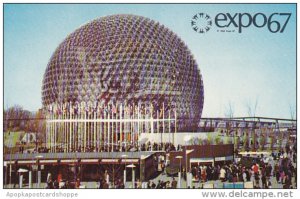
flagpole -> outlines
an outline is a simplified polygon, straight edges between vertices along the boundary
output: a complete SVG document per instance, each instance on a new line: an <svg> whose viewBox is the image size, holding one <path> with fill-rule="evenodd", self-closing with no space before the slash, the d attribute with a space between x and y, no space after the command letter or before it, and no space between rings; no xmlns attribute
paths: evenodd
<svg viewBox="0 0 300 199"><path fill-rule="evenodd" d="M177 130L177 107L175 103L175 114L174 112L175 118L175 127L173 137L173 143L175 146L175 141Z"/></svg>
<svg viewBox="0 0 300 199"><path fill-rule="evenodd" d="M83 146L82 143L82 136L83 122L79 122L78 131L78 136L79 148L78 146L80 152L81 151ZM82 118L82 114L81 105L82 104L78 103L78 117L77 115L78 120L81 120Z"/></svg>
<svg viewBox="0 0 300 199"><path fill-rule="evenodd" d="M55 122L52 126L52 128L50 136L50 144L51 148L50 146L50 151L53 152L53 144L54 140L53 140L55 125L56 125ZM53 116L53 120L56 119L56 109Z"/></svg>
<svg viewBox="0 0 300 199"><path fill-rule="evenodd" d="M65 120L68 119L67 111L66 110L67 106L65 105L63 112L64 110L64 119L63 118L65 128L65 132L68 136L68 152L70 152L70 135L71 137L70 132L70 123L67 123Z"/></svg>
<svg viewBox="0 0 300 199"><path fill-rule="evenodd" d="M87 122L86 131L86 148L87 148L86 150L88 153L87 149L91 148L90 147L90 127L89 127L90 125L89 124L91 123ZM86 103L86 110L85 110L87 114L87 119L90 119L90 116L88 103Z"/></svg>
<svg viewBox="0 0 300 199"><path fill-rule="evenodd" d="M70 132L71 139L70 152L73 152L74 144L73 142L74 138L74 133L73 135L74 129L74 123L72 122L70 123L70 127L72 130ZM72 108L71 102L70 101L68 108L68 112L69 118L73 120L73 114L71 110Z"/></svg>
<svg viewBox="0 0 300 199"><path fill-rule="evenodd" d="M77 130L77 125L78 125L76 121L76 117L74 107L74 105L72 105L70 110L72 111L73 115L73 117L75 121L73 124L73 146L74 150L72 151L76 152L77 145L77 141L76 141L78 129Z"/></svg>
<svg viewBox="0 0 300 199"><path fill-rule="evenodd" d="M74 141L73 143L74 137L74 133L73 133L75 129L74 126L74 122L70 122L70 127L72 130L70 132L71 139L70 152L75 152L73 151L74 145ZM69 116L68 118L72 119L73 121L73 114L71 108L72 110L72 106L71 102L69 102L68 109L67 111Z"/></svg>
<svg viewBox="0 0 300 199"><path fill-rule="evenodd" d="M170 107L171 109L170 104L168 109L169 117L169 144L171 141L171 137L170 139L171 133L171 112Z"/></svg>
<svg viewBox="0 0 300 199"><path fill-rule="evenodd" d="M110 143L111 145L110 140L110 112L108 109L108 121L109 119L108 124L108 152L110 149Z"/></svg>
<svg viewBox="0 0 300 199"><path fill-rule="evenodd" d="M53 138L54 145L53 152L56 152L56 130L57 132L56 125L57 127L56 123L55 126Z"/></svg>
<svg viewBox="0 0 300 199"><path fill-rule="evenodd" d="M94 137L94 149L96 153L97 149L96 151L97 146L96 144L98 143L96 143L97 137L96 132L97 134L97 122L93 124L94 128L94 133L93 131ZM93 111L94 119L96 119L96 112L94 108Z"/></svg>
<svg viewBox="0 0 300 199"><path fill-rule="evenodd" d="M120 146L120 151L122 151L122 120L121 122L122 118L122 104L120 104L119 115L120 122L119 125L120 131L119 129L120 140L119 138Z"/></svg>
<svg viewBox="0 0 300 199"><path fill-rule="evenodd" d="M57 152L55 150L55 143L56 145L55 140L55 136L57 129L58 124L55 124L55 126L53 134L53 152ZM56 117L57 118L59 119L59 115L57 112ZM58 107L57 106L57 108L58 108Z"/></svg>
<svg viewBox="0 0 300 199"><path fill-rule="evenodd" d="M61 111L59 115L59 118L62 119L62 122L57 124L59 125L59 132L62 132L63 136L63 140L62 141L64 144L63 148L65 153L66 151L67 153L67 138L64 126L65 124L63 120L64 119L64 113L63 108L64 110L64 106L61 102Z"/></svg>
<svg viewBox="0 0 300 199"><path fill-rule="evenodd" d="M97 136L98 134L97 138L98 138L97 140L98 152L102 151L101 150L101 138L102 140L101 132L101 122L97 122L97 128L96 132L97 130ZM101 118L101 114L99 110L98 112L99 108L99 103L97 107L96 111L97 109L97 114L96 116L99 120Z"/></svg>
<svg viewBox="0 0 300 199"><path fill-rule="evenodd" d="M124 122L124 136L125 150L126 153L127 149L127 139L128 141L127 135L127 131L129 128L129 124L128 122ZM124 104L124 118L126 119L128 118L127 113L128 115L128 106L126 109L126 104Z"/></svg>
<svg viewBox="0 0 300 199"><path fill-rule="evenodd" d="M49 149L51 153L52 151L52 136L54 127L54 123L53 123L50 125L51 129L50 127L49 140ZM51 120L54 120L55 118L55 110L53 106L53 112L51 116Z"/></svg>
<svg viewBox="0 0 300 199"><path fill-rule="evenodd" d="M90 145L89 143L90 147L90 151L93 147L94 143L93 137L94 139L94 131L93 133L94 127L94 122L90 122L90 131L89 129L90 133L90 139L89 137L90 142L89 140ZM91 105L89 108L89 112L90 116L89 119L93 119L94 116L93 113ZM91 152L93 152L92 150Z"/></svg>
<svg viewBox="0 0 300 199"><path fill-rule="evenodd" d="M165 121L164 120L165 116L165 112L164 101L163 104L163 113L162 111L163 115L163 138L165 135ZM165 144L163 141L162 147L163 145L163 149L165 152Z"/></svg>
<svg viewBox="0 0 300 199"><path fill-rule="evenodd" d="M86 107L84 102L83 106L84 104L83 108L84 114L85 123L84 121L84 130L83 134L84 132L83 141L83 147L84 145L83 151L86 152L86 139L87 131L86 133L87 129L86 122L87 116Z"/></svg>
<svg viewBox="0 0 300 199"><path fill-rule="evenodd" d="M52 153L52 144L53 146L52 141L52 137L54 129L54 125L56 124L51 124L51 126L49 138L49 148ZM51 116L52 120L56 119L55 118L55 113L56 109L55 111L53 106L53 112Z"/></svg>
<svg viewBox="0 0 300 199"><path fill-rule="evenodd" d="M73 133L72 131L73 138L72 143L73 141L73 152L76 152L76 143L75 141L76 137L76 133L77 129L76 127L77 123L75 122L72 123L73 129ZM74 118L75 121L76 119L76 118L74 110L74 106L71 102L70 109L70 113L71 113L73 118Z"/></svg>
<svg viewBox="0 0 300 199"><path fill-rule="evenodd" d="M67 136L67 152L69 152L69 147L70 143L69 140L70 136L69 134L68 123L65 122L65 120L67 117L66 118L65 108L65 104L63 104L63 113L62 117L63 125L64 130L63 130Z"/></svg>
<svg viewBox="0 0 300 199"><path fill-rule="evenodd" d="M133 124L134 124L132 120L131 122L131 126L130 139L130 144L134 143L133 142L133 129L134 131ZM130 118L134 119L132 118L134 118L135 106L133 102L132 110L132 114Z"/></svg>
<svg viewBox="0 0 300 199"><path fill-rule="evenodd" d="M81 151L81 142L80 144L81 139L80 135L81 131L81 124L83 123L79 122L79 120L81 117L80 111L80 107L77 103L77 116L76 114L77 122L77 145L76 143L77 147L77 150L80 151Z"/></svg>
<svg viewBox="0 0 300 199"><path fill-rule="evenodd" d="M150 108L151 113L150 111L151 117L150 115L151 119L151 137L155 136L153 135L154 131L154 127L153 114L153 106L151 102L151 110ZM153 143L151 142L150 141L151 145L150 148L151 146L151 151L153 151Z"/></svg>
<svg viewBox="0 0 300 199"><path fill-rule="evenodd" d="M62 121L62 125L61 124L60 122L61 127L62 126L62 132L63 130L63 132L66 137L66 152L68 152L68 143L69 145L68 140L68 136L65 125L67 125L64 120L65 118L65 112L64 111L65 107L63 103L62 104L62 112L61 117Z"/></svg>
<svg viewBox="0 0 300 199"><path fill-rule="evenodd" d="M161 136L161 144L162 142L162 135L160 133L159 129L159 110L157 110L157 123L156 121L157 125L157 134L159 135L160 134Z"/></svg>
<svg viewBox="0 0 300 199"><path fill-rule="evenodd" d="M90 122L88 121L90 119L89 105L90 104L86 103L86 107L87 117L88 120L87 119L87 127L86 142L86 151L89 152L88 150L90 149Z"/></svg>
<svg viewBox="0 0 300 199"><path fill-rule="evenodd" d="M104 134L103 141L103 147L104 151L106 151L105 147L106 148L107 141L107 137L106 132L107 134L106 129L106 123L103 123L103 136ZM104 106L103 114L103 118L106 119L106 109Z"/></svg>
<svg viewBox="0 0 300 199"><path fill-rule="evenodd" d="M49 123L51 124L46 123L49 125L49 131L46 133L48 134L47 139L48 137L47 142L47 148L51 149L49 148L51 148L50 141L51 135L52 125L54 124ZM52 112L49 113L50 121L52 120ZM52 110L53 112L53 109Z"/></svg>
<svg viewBox="0 0 300 199"><path fill-rule="evenodd" d="M114 105L112 102L112 106L110 111L111 113L111 120L112 118L111 127L111 152L115 151L114 150L114 121L113 123L114 119L114 115L113 111Z"/></svg>
<svg viewBox="0 0 300 199"><path fill-rule="evenodd" d="M62 132L64 136L65 145L66 149L65 148L64 152L67 152L68 148L68 140L65 129L64 114L64 105L62 102L61 105L60 119L62 119L62 122L57 124L59 125L59 132Z"/></svg>
<svg viewBox="0 0 300 199"><path fill-rule="evenodd" d="M137 150L139 151L140 144L139 139L140 125L140 120L139 122L140 116L140 104L138 104L138 118L137 131L137 135L136 133L137 139Z"/></svg>
<svg viewBox="0 0 300 199"><path fill-rule="evenodd" d="M84 123L82 122L80 122L80 128L79 135L80 147L80 151L83 152L84 150L83 139L83 135ZM79 104L78 111L79 109L79 114L78 118L80 119L84 118L84 114L83 116L84 112L82 110L82 106L79 102Z"/></svg>
<svg viewBox="0 0 300 199"><path fill-rule="evenodd" d="M117 150L115 149L114 148L115 146L116 148L117 144L117 122L118 121L114 120L113 125L114 139L113 149L114 149L115 152ZM115 119L117 119L118 115L117 114L117 105L116 103L113 109L114 113L113 112L114 118Z"/></svg>
<svg viewBox="0 0 300 199"><path fill-rule="evenodd" d="M52 144L51 143L52 139L51 138L53 129L53 125L55 125L51 123L50 125L49 138L49 150L51 151ZM54 120L54 112L53 112L51 113L50 114L51 120ZM55 109L51 110L54 111L54 110Z"/></svg>
<svg viewBox="0 0 300 199"><path fill-rule="evenodd" d="M114 152L114 144L115 146L114 139L115 141L114 136L114 125L115 127L114 118L114 113L113 112L114 104L112 103L111 113L112 117L111 128L111 151Z"/></svg>
<svg viewBox="0 0 300 199"><path fill-rule="evenodd" d="M116 103L115 111L116 113L116 120L119 119L117 120L119 121L115 121L115 136L116 136L115 140L116 148L116 152L119 152L119 141L120 137L118 136L120 129L120 118L118 104Z"/></svg>
<svg viewBox="0 0 300 199"><path fill-rule="evenodd" d="M72 144L73 135L72 137L73 126L73 122L69 122L71 123L68 125L70 128L69 135L70 133L70 145L69 152L72 152L72 146L73 142ZM72 116L72 115L70 111L70 106L67 111L68 115L67 113L67 118L73 119ZM68 116L69 114L69 118Z"/></svg>
<svg viewBox="0 0 300 199"><path fill-rule="evenodd" d="M45 145L47 149L48 146L48 137L49 127L48 129L49 126L47 121L49 121L49 117L48 116L50 108L49 104L46 111L46 115L45 113L46 117L46 132L45 137L46 135L46 140ZM7 182L6 180L5 182Z"/></svg>
<svg viewBox="0 0 300 199"><path fill-rule="evenodd" d="M47 144L47 148L51 149L51 137L52 125L54 124L50 123L49 126L49 130ZM52 113L51 111L49 115L50 117L50 121L53 120L53 111L54 111L52 106Z"/></svg>
<svg viewBox="0 0 300 199"><path fill-rule="evenodd" d="M114 147L115 147L117 143L116 142L117 138L116 134L117 136L117 122L113 119L117 119L116 107L113 103L113 114L112 112L113 116L112 130L113 136L113 146L112 144L113 151L115 151Z"/></svg>

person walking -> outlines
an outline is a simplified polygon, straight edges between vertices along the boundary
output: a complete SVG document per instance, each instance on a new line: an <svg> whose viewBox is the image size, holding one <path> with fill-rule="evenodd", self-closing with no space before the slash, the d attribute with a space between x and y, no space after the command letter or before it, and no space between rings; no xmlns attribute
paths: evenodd
<svg viewBox="0 0 300 199"><path fill-rule="evenodd" d="M177 182L173 176L171 184L171 188L176 189L177 187Z"/></svg>
<svg viewBox="0 0 300 199"><path fill-rule="evenodd" d="M222 182L225 182L226 180L225 175L226 177L226 172L223 166L220 171L220 177L219 177Z"/></svg>

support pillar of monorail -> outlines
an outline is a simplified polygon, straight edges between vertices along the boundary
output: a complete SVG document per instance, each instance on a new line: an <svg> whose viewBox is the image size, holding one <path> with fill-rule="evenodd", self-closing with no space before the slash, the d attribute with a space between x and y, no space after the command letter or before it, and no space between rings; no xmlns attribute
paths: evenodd
<svg viewBox="0 0 300 199"><path fill-rule="evenodd" d="M29 180L28 178L29 182L28 181L29 184L29 188L32 188L32 171L29 171Z"/></svg>
<svg viewBox="0 0 300 199"><path fill-rule="evenodd" d="M19 177L19 188L22 189L23 187L23 174L20 174Z"/></svg>

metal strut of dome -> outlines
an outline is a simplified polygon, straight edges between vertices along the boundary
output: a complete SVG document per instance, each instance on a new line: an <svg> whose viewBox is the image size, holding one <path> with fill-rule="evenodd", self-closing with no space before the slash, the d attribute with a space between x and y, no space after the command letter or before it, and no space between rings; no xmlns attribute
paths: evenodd
<svg viewBox="0 0 300 199"><path fill-rule="evenodd" d="M154 143L149 142L141 143L140 137L142 133L161 133L161 143L174 143L174 134L177 130L176 107L163 104L163 107L157 107L152 104L139 104L135 105L115 104L100 105L96 104L87 104L83 102L74 104L70 103L48 105L46 112L47 131L46 138L47 146L51 152L99 152L106 151L110 152L117 151L140 150L142 144L150 145L151 151ZM162 134L168 134L168 140L164 140ZM162 145L164 150L165 145Z"/></svg>

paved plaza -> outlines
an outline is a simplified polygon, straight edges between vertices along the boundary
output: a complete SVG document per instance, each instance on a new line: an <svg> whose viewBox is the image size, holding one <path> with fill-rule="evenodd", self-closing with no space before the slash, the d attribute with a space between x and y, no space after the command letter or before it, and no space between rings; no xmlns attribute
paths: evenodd
<svg viewBox="0 0 300 199"><path fill-rule="evenodd" d="M228 182L221 182L221 180L216 180L218 181L208 181L204 183L202 182L192 182L192 184L190 188L202 189L204 185L204 184L209 185L213 184L214 189L215 188L220 189L224 188L224 184L228 184ZM157 185L159 181L168 182L166 181L172 182L173 178L173 177L170 177L163 173L162 173L155 178L149 181L156 183L155 184ZM98 182L92 181L94 182L81 182L81 188L96 189L98 189L99 185L99 182ZM272 184L272 188L277 189L281 189L283 188L283 184L279 183L277 183L275 176L271 176L270 180ZM44 188L48 187L46 183L42 183L41 182L40 187L35 183L33 183L32 188ZM181 184L180 188L187 188L187 183L186 181L183 177L181 180ZM296 184L295 177L293 177L292 180L292 187L296 189ZM125 188L132 188L132 182L126 182ZM13 188L13 184L4 186L4 188ZM24 189L28 189L29 188L28 184L24 184ZM147 182L143 182L143 184L142 188L146 188L146 186ZM179 181L178 177L174 177L176 181L179 183ZM260 188L262 185L260 180L260 182ZM15 188L19 188L17 184Z"/></svg>

